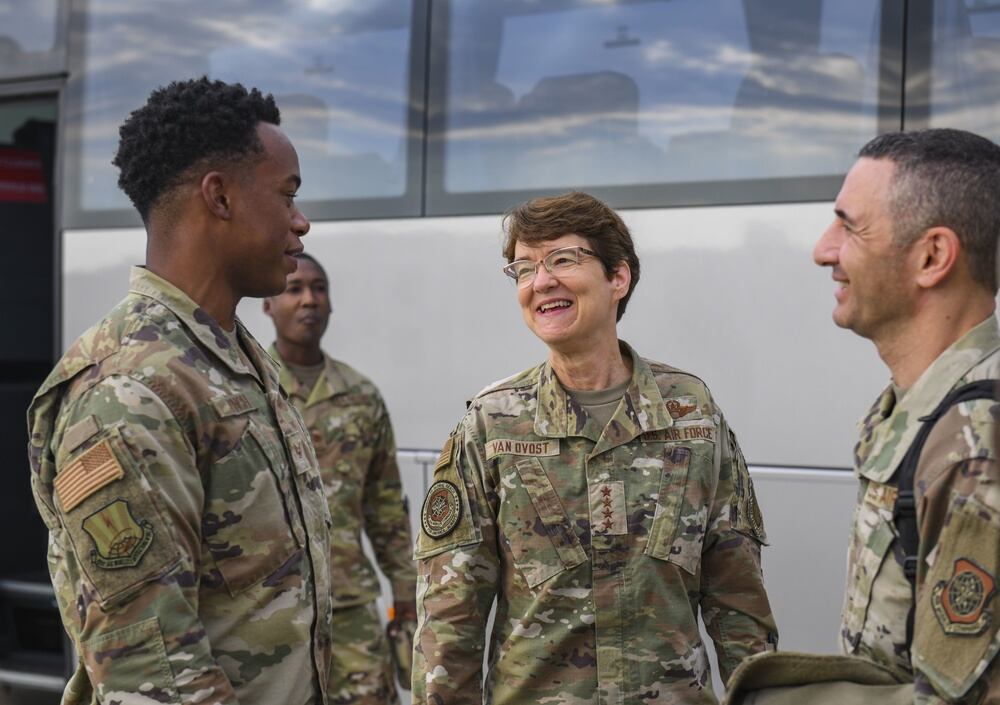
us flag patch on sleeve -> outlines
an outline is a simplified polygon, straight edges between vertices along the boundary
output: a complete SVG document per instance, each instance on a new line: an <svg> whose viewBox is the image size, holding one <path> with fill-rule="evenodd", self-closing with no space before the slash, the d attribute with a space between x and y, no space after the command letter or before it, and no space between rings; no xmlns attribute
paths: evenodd
<svg viewBox="0 0 1000 705"><path fill-rule="evenodd" d="M108 440L103 440L78 456L64 469L58 473L54 481L54 486L64 513L70 511L101 488L123 477L124 470L118 461Z"/></svg>

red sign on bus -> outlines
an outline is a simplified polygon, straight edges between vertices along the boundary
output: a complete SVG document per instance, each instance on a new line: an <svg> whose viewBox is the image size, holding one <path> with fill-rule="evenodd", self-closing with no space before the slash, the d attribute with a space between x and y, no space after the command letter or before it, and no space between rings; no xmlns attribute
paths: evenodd
<svg viewBox="0 0 1000 705"><path fill-rule="evenodd" d="M48 199L42 162L40 154L28 149L0 146L0 202L46 203Z"/></svg>

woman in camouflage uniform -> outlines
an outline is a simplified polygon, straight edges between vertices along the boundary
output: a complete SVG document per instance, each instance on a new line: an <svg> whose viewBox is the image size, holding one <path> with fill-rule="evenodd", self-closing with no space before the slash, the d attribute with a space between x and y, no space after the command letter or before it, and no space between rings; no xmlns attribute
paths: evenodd
<svg viewBox="0 0 1000 705"><path fill-rule="evenodd" d="M414 703L714 703L707 652L698 631L699 611L713 640L724 679L745 656L773 647L778 637L760 573L760 547L765 537L749 474L732 431L700 378L639 356L617 336L617 323L639 278L639 264L628 229L614 211L587 194L573 193L524 203L506 216L505 273L513 279L525 323L550 348L547 362L495 384L478 394L443 449L422 509L418 545L418 628L413 681ZM489 675L481 686L487 618L496 599L496 616L489 642Z"/></svg>

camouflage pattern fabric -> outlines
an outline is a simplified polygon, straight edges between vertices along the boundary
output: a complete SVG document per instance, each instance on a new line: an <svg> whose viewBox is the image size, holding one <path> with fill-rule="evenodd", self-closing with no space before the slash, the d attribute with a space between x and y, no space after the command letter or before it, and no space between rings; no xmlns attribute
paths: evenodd
<svg viewBox="0 0 1000 705"><path fill-rule="evenodd" d="M333 658L330 675L330 703L337 705L394 705L398 703L390 652L390 646L374 600L361 605L334 610L333 621Z"/></svg>
<svg viewBox="0 0 1000 705"><path fill-rule="evenodd" d="M994 432L998 410L992 400L976 400L957 405L938 421L924 447L914 480L920 541L913 645L906 642L906 622L912 599L891 514L896 497L896 471L921 425L919 419L932 411L951 390L973 381L1000 376L1000 332L992 315L941 354L898 403L891 386L885 390L861 424L861 437L855 451L855 470L861 480L850 548L841 640L843 652L870 659L915 682L915 704L1000 702L1000 641L997 588L1000 559L1000 488Z"/></svg>
<svg viewBox="0 0 1000 705"><path fill-rule="evenodd" d="M177 703L222 704L325 703L331 648L331 606L328 563L330 520L317 465L302 419L280 392L277 367L238 321L236 335L227 333L182 292L145 269L134 268L129 296L70 347L38 392L28 413L33 490L39 511L49 530L49 566L62 619L81 659L64 695L63 703Z"/></svg>
<svg viewBox="0 0 1000 705"><path fill-rule="evenodd" d="M311 391L300 383L281 359L274 345L268 351L281 366L280 382L305 420L315 449L333 524L331 551L333 598L335 608L359 605L374 601L380 593L379 579L362 549L361 532L363 528L369 539L381 569L391 583L395 601L413 601L415 592L416 572L411 556L412 544L407 506L403 498L393 431L387 410L379 391L371 381L346 364L326 356L324 371Z"/></svg>
<svg viewBox="0 0 1000 705"><path fill-rule="evenodd" d="M443 449L421 512L422 530L418 539L418 627L414 654L413 703L714 703L707 654L696 624L699 609L714 643L724 678L748 655L771 648L778 638L760 572L760 545L766 538L750 477L734 436L704 384L694 376L639 357L623 345L633 362L633 376L622 401L603 431L565 392L548 362L481 391ZM481 686L487 617L495 597L497 602L485 690Z"/></svg>

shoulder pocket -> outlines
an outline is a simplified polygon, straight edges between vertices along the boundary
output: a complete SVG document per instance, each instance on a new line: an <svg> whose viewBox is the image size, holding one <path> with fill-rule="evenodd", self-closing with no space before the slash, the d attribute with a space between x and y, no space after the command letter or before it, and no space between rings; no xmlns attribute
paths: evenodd
<svg viewBox="0 0 1000 705"><path fill-rule="evenodd" d="M936 550L937 558L922 587L915 617L916 630L913 646L914 665L927 675L937 689L951 699L961 698L982 675L1000 650L1000 625L998 621L998 569L1000 562L1000 513L972 498L966 498L960 505L953 497L951 517L941 542Z"/></svg>
<svg viewBox="0 0 1000 705"><path fill-rule="evenodd" d="M102 607L107 608L127 598L134 588L158 578L174 567L181 558L159 502L158 495L149 481L142 464L128 448L117 425L104 429L76 447L61 464L54 482L56 506L81 569L99 594Z"/></svg>
<svg viewBox="0 0 1000 705"><path fill-rule="evenodd" d="M588 558L567 516L561 501L551 484L539 460L533 456L519 460L511 467L501 470L501 481L507 490L500 507L498 521L501 533L508 544L515 564L531 589L552 577L582 563Z"/></svg>
<svg viewBox="0 0 1000 705"><path fill-rule="evenodd" d="M276 571L295 552L296 544L286 514L286 495L291 491L289 470L282 444L275 434L262 428L251 418L241 417L238 422L244 424L245 429L236 447L214 465L207 479L205 509L202 519L202 537L230 593L235 595L255 585Z"/></svg>
<svg viewBox="0 0 1000 705"><path fill-rule="evenodd" d="M167 655L157 616L107 633L101 636L81 643L81 655L86 666L89 680L94 684L96 699L101 702L132 702L131 697L137 697L144 702L181 703Z"/></svg>
<svg viewBox="0 0 1000 705"><path fill-rule="evenodd" d="M421 508L421 529L417 538L414 560L421 560L458 547L479 543L483 539L470 499L470 491L462 472L460 459L461 451L455 435L446 441L436 466L432 481Z"/></svg>

